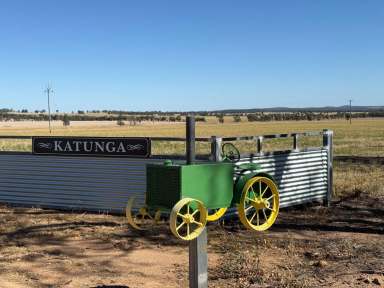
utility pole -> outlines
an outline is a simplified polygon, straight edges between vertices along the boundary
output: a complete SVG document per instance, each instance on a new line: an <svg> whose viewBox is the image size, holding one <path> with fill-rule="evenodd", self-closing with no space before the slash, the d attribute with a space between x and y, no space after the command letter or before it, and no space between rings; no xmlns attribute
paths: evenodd
<svg viewBox="0 0 384 288"><path fill-rule="evenodd" d="M53 91L52 88L48 85L44 92L47 93L48 104L48 108L49 122L49 131L50 135L52 131L51 128L51 119L50 102L50 94L54 92Z"/></svg>
<svg viewBox="0 0 384 288"><path fill-rule="evenodd" d="M352 104L351 106L352 101L350 98L349 103L349 117L350 123L351 125L352 115Z"/></svg>

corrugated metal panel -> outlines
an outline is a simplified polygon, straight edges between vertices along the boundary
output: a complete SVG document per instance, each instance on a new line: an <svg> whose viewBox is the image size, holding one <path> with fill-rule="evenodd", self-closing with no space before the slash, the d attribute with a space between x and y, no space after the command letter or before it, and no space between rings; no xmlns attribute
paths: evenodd
<svg viewBox="0 0 384 288"><path fill-rule="evenodd" d="M292 152L284 154L264 156L257 156L250 158L242 158L239 163L255 162L261 166L261 170L272 175L275 179L279 187L281 208L317 200L324 200L327 195L327 149L320 149L311 151Z"/></svg>
<svg viewBox="0 0 384 288"><path fill-rule="evenodd" d="M0 202L16 204L69 209L81 209L97 211L104 211L123 212L128 198L136 195L138 205L142 205L144 201L145 184L146 179L145 172L145 164L150 163L162 162L163 160L147 159L115 158L41 156L27 154L0 154Z"/></svg>

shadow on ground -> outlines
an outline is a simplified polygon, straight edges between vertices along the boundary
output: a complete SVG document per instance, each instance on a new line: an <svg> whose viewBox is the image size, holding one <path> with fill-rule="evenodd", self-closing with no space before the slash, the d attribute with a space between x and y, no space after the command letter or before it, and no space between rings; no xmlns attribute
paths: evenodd
<svg viewBox="0 0 384 288"><path fill-rule="evenodd" d="M115 265L134 251L140 249L185 249L189 244L178 240L170 233L168 225L162 224L149 231L139 231L130 229L124 217L109 215L85 214L26 208L10 208L5 206L0 208L1 217L0 222L0 278L9 273L18 275L32 287L49 287L50 283L41 269L44 263L51 263L49 273L57 273L59 279L55 287L63 287L68 278L90 277L94 275L107 279L119 275ZM210 250L220 254L230 251L243 251L244 247L233 246L244 241L248 247L264 247L270 239L274 239L274 245L279 249L288 250L291 244L306 247L317 232L361 233L375 235L384 235L384 201L380 198L373 198L360 193L356 193L342 199L335 200L330 207L315 205L309 205L282 210L275 225L267 233L251 233L239 224L238 220L227 221L224 225L216 223L209 225ZM369 248L351 248L354 244L335 241L331 242L327 239L316 244L317 239L313 240L316 249L333 249L334 253L321 255L328 261L345 261L354 257L352 252L345 254L350 249L369 255L376 251ZM292 232L307 238L304 243L294 244L286 235ZM122 285L86 286L89 287L130 287ZM145 264L138 262L137 266L145 272ZM145 278L145 274L137 272L137 277ZM309 236L304 233L315 232ZM106 253L110 253L110 257L105 257ZM16 263L25 263L17 267ZM366 266L360 268L370 270Z"/></svg>

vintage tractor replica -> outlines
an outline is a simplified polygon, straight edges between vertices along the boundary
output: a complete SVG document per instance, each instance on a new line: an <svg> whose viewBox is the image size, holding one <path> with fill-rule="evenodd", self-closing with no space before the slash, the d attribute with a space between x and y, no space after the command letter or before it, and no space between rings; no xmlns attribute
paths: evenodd
<svg viewBox="0 0 384 288"><path fill-rule="evenodd" d="M172 233L178 238L185 240L191 240L195 238L202 232L208 221L215 221L222 217L229 207L236 207L240 220L247 228L258 231L266 230L275 222L279 209L279 198L278 187L270 175L260 172L260 167L255 163L236 164L240 158L240 153L232 143L226 143L222 146L223 162L200 163L189 165L183 165L175 164L168 160L161 165L157 164L147 164L147 188L145 206L139 209L136 213L132 210L134 199L129 199L126 211L128 221L135 229L143 229L146 224L151 225L159 221L162 212L169 213L169 223Z"/></svg>

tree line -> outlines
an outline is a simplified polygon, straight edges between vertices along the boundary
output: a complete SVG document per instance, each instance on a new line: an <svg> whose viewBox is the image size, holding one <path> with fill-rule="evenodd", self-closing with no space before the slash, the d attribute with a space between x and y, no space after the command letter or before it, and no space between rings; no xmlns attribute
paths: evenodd
<svg viewBox="0 0 384 288"><path fill-rule="evenodd" d="M134 113L130 114L125 111L116 111L116 113L91 113L80 110L76 113L53 113L50 118L55 121L62 121L68 123L71 121L119 121L118 125L124 125L126 121L134 125L143 121L160 122L184 122L186 113L172 114L168 112L160 114L152 114ZM216 113L211 112L207 115L195 114L195 120L198 122L205 122L207 116L216 116L219 123L224 123L228 117L233 117L233 122L241 122L244 117L250 122L258 121L262 122L271 121L297 121L302 120L313 121L339 119L349 119L350 116L349 112L339 112L335 113L321 112L317 113L313 112L297 112L293 113L289 112L285 113L280 112L276 113L266 113L262 112L252 113L240 113L236 114ZM11 109L0 109L0 121L24 121L28 120L39 121L49 121L49 116L44 109L36 113L26 113L16 112ZM384 111L374 111L370 112L355 112L351 114L353 118L384 117Z"/></svg>
<svg viewBox="0 0 384 288"><path fill-rule="evenodd" d="M337 119L345 119L349 120L350 117L355 118L384 117L384 111L377 111L373 112L366 112L354 113L350 114L349 112L341 112L333 113L321 112L317 113L313 112L307 112L285 113L264 113L264 112L248 114L246 115L249 122L258 121L298 121L302 120L313 121Z"/></svg>
<svg viewBox="0 0 384 288"><path fill-rule="evenodd" d="M163 115L130 115L126 113L121 112L116 114L104 114L100 115L92 114L79 113L75 114L61 114L53 113L50 118L54 121L119 121L125 121L139 123L143 121L162 122L181 122L185 121L185 117L182 117L182 115L173 115L169 116ZM48 121L50 116L46 113L28 113L4 112L0 110L0 121L25 121L29 120L36 121ZM206 122L206 117L196 116L195 119L198 122Z"/></svg>

